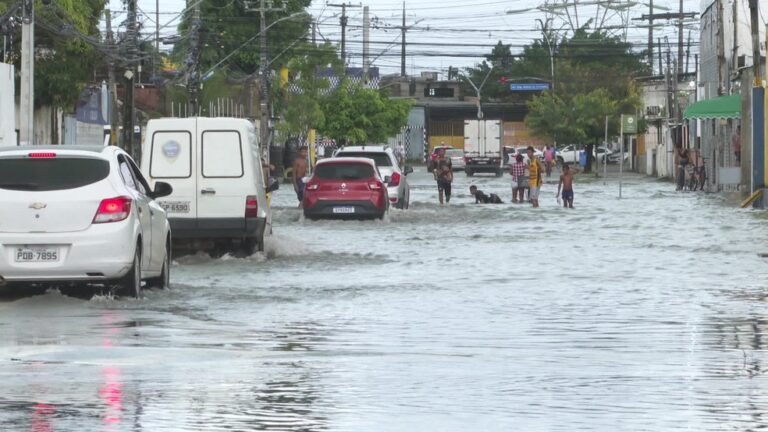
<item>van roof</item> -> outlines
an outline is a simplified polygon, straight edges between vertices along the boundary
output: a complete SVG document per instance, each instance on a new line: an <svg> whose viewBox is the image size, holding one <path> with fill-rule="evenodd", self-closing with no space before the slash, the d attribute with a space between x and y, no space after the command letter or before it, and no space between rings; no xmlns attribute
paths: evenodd
<svg viewBox="0 0 768 432"><path fill-rule="evenodd" d="M61 151L65 152L74 151L87 152L102 153L106 148L105 146L95 145L35 145L33 146L22 146L0 147L0 153L15 152L28 152L51 151Z"/></svg>

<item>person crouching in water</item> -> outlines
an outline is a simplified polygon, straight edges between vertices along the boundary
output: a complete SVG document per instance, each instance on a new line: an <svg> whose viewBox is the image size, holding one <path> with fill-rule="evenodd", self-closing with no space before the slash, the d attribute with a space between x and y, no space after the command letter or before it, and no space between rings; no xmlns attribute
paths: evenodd
<svg viewBox="0 0 768 432"><path fill-rule="evenodd" d="M579 172L578 168L571 169L568 164L563 164L563 171L559 181L557 196L559 196L562 186L562 198L564 207L573 209L574 194L573 187L573 176Z"/></svg>
<svg viewBox="0 0 768 432"><path fill-rule="evenodd" d="M473 185L469 188L471 196L472 194L475 199L475 203L488 204L499 204L503 203L499 196L493 193L487 195L477 188L477 187Z"/></svg>

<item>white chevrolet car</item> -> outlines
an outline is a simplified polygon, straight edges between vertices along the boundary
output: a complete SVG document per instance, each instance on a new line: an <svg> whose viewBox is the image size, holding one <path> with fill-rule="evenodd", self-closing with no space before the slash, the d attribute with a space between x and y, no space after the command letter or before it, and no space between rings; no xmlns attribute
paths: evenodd
<svg viewBox="0 0 768 432"><path fill-rule="evenodd" d="M373 160L381 175L386 181L390 203L393 206L400 209L408 209L410 202L410 188L406 176L414 171L412 167L405 165L401 167L392 149L388 147L379 145L380 146L363 146L343 147L334 154L334 157L359 157L371 159Z"/></svg>
<svg viewBox="0 0 768 432"><path fill-rule="evenodd" d="M141 297L142 281L146 281L152 286L165 287L169 284L171 256L171 234L165 211L155 202L155 198L169 195L173 190L167 183L157 182L153 191L130 156L118 147L54 146L0 148L0 284L58 284L91 283L103 285L120 294Z"/></svg>

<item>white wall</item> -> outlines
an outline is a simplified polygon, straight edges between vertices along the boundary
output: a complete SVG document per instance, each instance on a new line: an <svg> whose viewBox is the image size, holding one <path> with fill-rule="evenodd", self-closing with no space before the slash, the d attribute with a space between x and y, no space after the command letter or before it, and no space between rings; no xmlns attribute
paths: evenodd
<svg viewBox="0 0 768 432"><path fill-rule="evenodd" d="M11 64L0 63L0 146L16 146L17 140L15 130L15 115L14 102L15 98L14 77L14 68Z"/></svg>

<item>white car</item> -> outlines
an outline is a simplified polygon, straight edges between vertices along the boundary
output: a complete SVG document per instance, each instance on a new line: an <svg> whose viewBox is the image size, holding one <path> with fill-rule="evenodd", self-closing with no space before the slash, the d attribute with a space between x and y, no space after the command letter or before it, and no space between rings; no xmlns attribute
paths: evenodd
<svg viewBox="0 0 768 432"><path fill-rule="evenodd" d="M557 151L556 161L561 164L563 163L578 164L580 161L579 156L583 149L578 149L573 145L568 145ZM601 164L606 162L606 156L609 162L611 162L613 152L614 151L603 146L601 146L592 148L596 159Z"/></svg>
<svg viewBox="0 0 768 432"><path fill-rule="evenodd" d="M465 154L464 150L458 149L447 149L445 153L446 157L448 157L451 161L453 171L454 170L464 170L466 166Z"/></svg>
<svg viewBox="0 0 768 432"><path fill-rule="evenodd" d="M390 204L400 209L405 209L409 208L410 196L410 188L407 179L407 175L413 172L412 167L408 166L400 167L395 154L393 150L385 146L353 146L340 148L334 155L334 157L359 157L368 158L373 160L380 173L381 177L387 180L387 187Z"/></svg>
<svg viewBox="0 0 768 432"><path fill-rule="evenodd" d="M172 193L170 184L157 182L153 191L128 153L114 146L35 146L31 147L12 147L0 149L0 284L56 284L93 283L107 285L113 292L140 297L144 280L152 286L165 287L169 284L171 256L171 233L165 211L154 199Z"/></svg>

